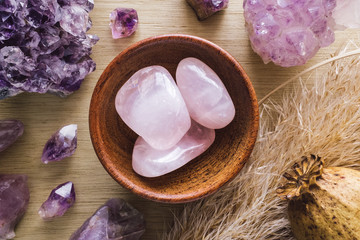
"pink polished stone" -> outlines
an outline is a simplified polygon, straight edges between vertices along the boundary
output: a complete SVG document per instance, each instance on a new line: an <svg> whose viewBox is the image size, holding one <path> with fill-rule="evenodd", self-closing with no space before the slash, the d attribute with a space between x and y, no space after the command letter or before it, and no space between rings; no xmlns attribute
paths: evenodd
<svg viewBox="0 0 360 240"><path fill-rule="evenodd" d="M215 137L215 131L202 126L194 121L192 121L191 127L185 135L176 145L169 149L165 150L157 150L151 147L144 139L140 137L136 140L132 157L132 165L134 170L140 175L147 177L157 177L173 171L181 167L207 150L214 141Z"/></svg>
<svg viewBox="0 0 360 240"><path fill-rule="evenodd" d="M235 108L230 96L221 80L215 72L211 68L201 61L195 58L185 58L178 65L176 73L176 78L179 89L186 103L191 118L207 128L216 129L222 128L229 124L233 119L235 115Z"/></svg>
<svg viewBox="0 0 360 240"><path fill-rule="evenodd" d="M116 96L115 102L116 110L124 122L134 131L141 136L154 148L164 150L172 147L183 137L190 127L191 123L188 111L184 101L175 82L170 74L164 67L158 66L149 66L138 71L121 87Z"/></svg>

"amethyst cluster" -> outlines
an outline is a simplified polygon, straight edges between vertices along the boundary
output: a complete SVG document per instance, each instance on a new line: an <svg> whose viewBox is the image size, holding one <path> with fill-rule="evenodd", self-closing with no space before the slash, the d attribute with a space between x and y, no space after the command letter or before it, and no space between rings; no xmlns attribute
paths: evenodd
<svg viewBox="0 0 360 240"><path fill-rule="evenodd" d="M89 15L94 6L93 0L1 0L0 5L0 99L16 95L22 92L55 93L62 96L67 95L78 89L85 76L95 70L95 62L89 57L93 45L99 40L97 36L85 34L92 27Z"/></svg>
<svg viewBox="0 0 360 240"><path fill-rule="evenodd" d="M332 16L332 12L336 6L336 0L325 0L321 1L307 0L244 0L243 6L247 29L253 50L260 55L265 63L272 61L276 64L285 67L295 66L305 64L307 60L313 57L320 48L328 46L335 40L334 33L334 28L335 24Z"/></svg>

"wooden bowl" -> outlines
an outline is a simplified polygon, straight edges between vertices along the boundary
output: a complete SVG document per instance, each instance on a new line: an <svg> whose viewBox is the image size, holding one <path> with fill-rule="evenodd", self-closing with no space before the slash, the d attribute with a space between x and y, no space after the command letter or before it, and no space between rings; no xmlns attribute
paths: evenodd
<svg viewBox="0 0 360 240"><path fill-rule="evenodd" d="M110 175L119 183L133 192L145 198L161 202L178 203L189 202L209 195L213 193L236 176L243 166L251 153L257 137L259 115L256 96L250 80L241 66L231 55L213 43L197 37L184 35L165 35L145 39L131 46L119 54L106 68L98 81L93 93L90 106L89 120L91 140L99 160ZM166 68L175 79L175 73L178 63L186 57L194 57L203 61L219 75L227 89L235 105L236 113L234 120L226 127L216 131L215 142L207 151L178 170L156 178L144 178L133 171L131 162L133 146L137 136L121 119L115 109L115 96L120 87L137 71L142 68L153 65L160 65Z"/></svg>

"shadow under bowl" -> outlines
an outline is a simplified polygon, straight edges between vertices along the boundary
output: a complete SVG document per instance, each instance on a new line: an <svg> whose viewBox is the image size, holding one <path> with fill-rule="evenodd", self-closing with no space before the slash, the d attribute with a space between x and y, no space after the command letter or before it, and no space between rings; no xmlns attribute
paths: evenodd
<svg viewBox="0 0 360 240"><path fill-rule="evenodd" d="M177 203L190 202L212 194L225 184L234 178L239 172L252 152L257 136L259 116L256 95L248 76L238 62L229 54L218 46L206 40L192 36L175 34L152 37L136 43L120 53L106 68L98 81L93 93L90 105L89 118L90 134L94 149L100 161L109 174L119 183L133 192L145 198L160 202ZM165 175L154 178L145 178L135 173L132 168L132 151L137 136L122 120L117 113L115 107L115 96L120 88L134 73L142 68L153 65L160 65L166 68L175 79L175 74L178 63L183 59L189 57L195 57L206 63L220 76L234 103L236 111L235 118L229 125L222 129L216 130L216 138L212 146L204 153L179 169Z"/></svg>

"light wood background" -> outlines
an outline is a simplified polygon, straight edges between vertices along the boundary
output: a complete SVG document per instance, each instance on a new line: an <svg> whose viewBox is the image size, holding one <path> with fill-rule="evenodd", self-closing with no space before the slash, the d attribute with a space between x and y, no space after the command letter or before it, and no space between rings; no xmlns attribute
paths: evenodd
<svg viewBox="0 0 360 240"><path fill-rule="evenodd" d="M25 125L24 135L12 146L0 154L0 173L16 173L27 174L31 195L29 207L24 217L16 229L16 239L43 240L47 239L58 240L68 239L71 234L102 204L109 198L118 197L124 198L139 210L144 213L147 224L147 228L143 239L157 239L171 225L173 211L181 209L181 205L171 205L152 202L136 196L116 183L105 171L95 155L89 136L88 123L88 108L93 89L100 75L109 62L119 53L131 44L148 37L157 35L173 33L191 34L210 40L226 50L238 60L247 72L260 99L272 89L309 66L326 59L347 39L359 39L358 31L354 30L336 33L336 42L329 47L320 50L316 56L304 66L285 69L271 64L265 65L257 55L252 51L245 30L242 5L242 1L231 1L228 9L217 14L202 22L198 21L193 11L184 0L143 0L133 1L95 0L95 7L91 14L93 25L90 33L99 35L100 40L94 48L92 56L97 64L97 70L88 76L83 83L80 90L65 99L50 95L29 94L25 93L12 98L0 101L0 119L13 118L21 120ZM44 144L53 133L62 126L71 123L78 123L78 148L73 156L60 162L46 165L39 162ZM37 213L39 207L54 187L66 181L74 181L77 195L76 203L63 217L47 222L41 220ZM108 26L109 22L109 14L115 7L131 7L137 9L139 17L139 26L137 32L131 37L124 39L113 40Z"/></svg>

